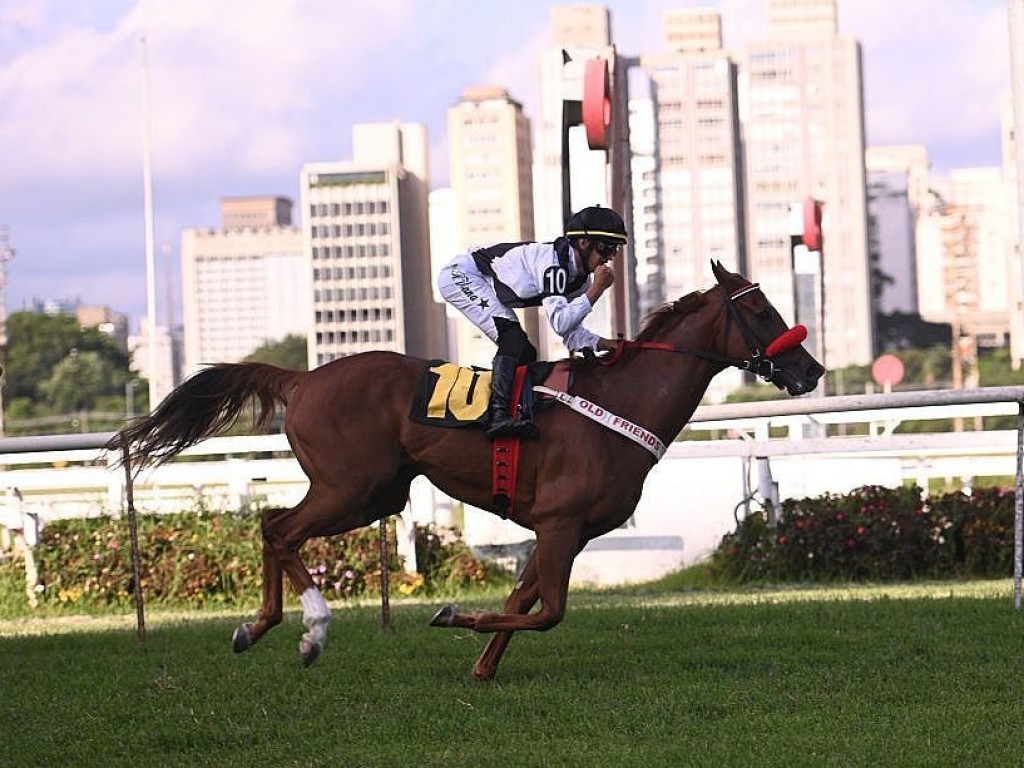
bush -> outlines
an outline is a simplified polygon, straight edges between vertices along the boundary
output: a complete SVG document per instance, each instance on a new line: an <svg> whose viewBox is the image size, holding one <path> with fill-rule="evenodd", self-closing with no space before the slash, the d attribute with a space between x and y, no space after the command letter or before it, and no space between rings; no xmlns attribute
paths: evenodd
<svg viewBox="0 0 1024 768"><path fill-rule="evenodd" d="M734 581L807 581L862 580L884 581L961 576L1010 576L1013 556L1014 493L992 488L972 494L953 493L923 502L919 487L891 489L867 485L846 495L827 494L815 499L785 500L775 525L770 525L763 513L751 514L738 524L736 531L725 536L710 561L715 576Z"/></svg>
<svg viewBox="0 0 1024 768"><path fill-rule="evenodd" d="M175 515L138 517L141 584L147 602L174 607L251 604L260 601L262 580L260 523L257 515L196 511ZM40 604L75 608L130 605L135 594L127 518L101 517L86 519L55 521L44 527L36 556L41 584ZM329 599L353 598L381 591L380 529L377 525L330 537L311 539L300 552L314 582ZM451 533L441 537L431 528L416 529L417 546L424 549L418 573L407 574L398 558L393 525L388 527L390 587L399 594L407 595L451 585L470 586L487 584L500 570L475 558L469 549ZM24 606L24 572L21 560L9 559L0 563L0 598Z"/></svg>

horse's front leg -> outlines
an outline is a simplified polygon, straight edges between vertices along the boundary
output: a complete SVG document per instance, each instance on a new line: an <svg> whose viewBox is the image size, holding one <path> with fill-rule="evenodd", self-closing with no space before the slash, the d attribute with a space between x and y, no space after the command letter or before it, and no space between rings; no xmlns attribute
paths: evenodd
<svg viewBox="0 0 1024 768"><path fill-rule="evenodd" d="M262 540L262 584L263 600L255 621L245 623L236 628L232 639L234 653L240 653L249 649L268 631L283 620L282 597L283 577L281 568L273 549L267 541L265 533L270 518L285 513L286 509L265 510L261 518Z"/></svg>
<svg viewBox="0 0 1024 768"><path fill-rule="evenodd" d="M536 550L530 556L504 606L504 613L527 614L533 607L539 598L536 562ZM472 669L472 674L475 679L488 682L494 678L499 663L514 633L508 630L494 633L490 638L484 650L478 658Z"/></svg>
<svg viewBox="0 0 1024 768"><path fill-rule="evenodd" d="M534 555L537 583L537 595L541 602L541 609L534 613L460 613L455 605L444 606L430 622L432 626L457 627L482 632L500 632L524 630L546 631L560 623L565 613L569 579L573 562L581 540L581 523L578 519L562 518L537 527L537 544ZM524 594L523 599L529 598L530 594ZM495 644L495 651L501 646Z"/></svg>

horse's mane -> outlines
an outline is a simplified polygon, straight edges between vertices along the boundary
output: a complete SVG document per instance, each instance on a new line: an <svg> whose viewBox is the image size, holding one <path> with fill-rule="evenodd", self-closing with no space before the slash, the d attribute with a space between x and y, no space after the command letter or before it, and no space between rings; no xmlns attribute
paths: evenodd
<svg viewBox="0 0 1024 768"><path fill-rule="evenodd" d="M649 341L659 336L673 327L687 315L704 305L705 299L704 291L695 291L672 302L666 304L648 314L642 324L642 328L637 337L637 341Z"/></svg>

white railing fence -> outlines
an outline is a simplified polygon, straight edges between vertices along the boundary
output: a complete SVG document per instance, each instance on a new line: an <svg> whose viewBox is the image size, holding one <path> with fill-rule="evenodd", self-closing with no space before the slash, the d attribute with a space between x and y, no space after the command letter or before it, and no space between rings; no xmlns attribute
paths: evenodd
<svg viewBox="0 0 1024 768"><path fill-rule="evenodd" d="M710 434L713 439L676 441L649 477L632 525L588 546L576 564L582 580L609 583L640 580L661 575L643 570L643 564L666 572L705 556L734 524L734 512L758 497L778 508L779 499L843 492L863 484L894 485L909 479L926 489L931 478L954 479L969 489L973 477L1015 476L1014 605L1021 609L1022 540L1024 536L1022 448L1024 437L1024 387L987 388L831 397L812 397L698 408L685 432ZM34 546L40 526L53 519L122 513L125 503L125 477L102 448L112 433L0 438L0 459L6 492L0 510L0 549ZM293 458L284 435L216 437L183 452L182 459L139 474L134 484L136 508L143 512L161 513L193 508L199 501L210 509L238 509L248 505L292 506L304 495L308 482ZM1016 430L895 433L895 427L908 420L961 419L969 423L994 415L1016 416ZM483 511L466 508L466 539L476 545L522 541L524 531ZM421 479L414 484L412 505L404 517L416 522L450 521L452 501ZM868 426L866 435L825 435L828 425ZM651 557L621 558L621 550L646 550Z"/></svg>

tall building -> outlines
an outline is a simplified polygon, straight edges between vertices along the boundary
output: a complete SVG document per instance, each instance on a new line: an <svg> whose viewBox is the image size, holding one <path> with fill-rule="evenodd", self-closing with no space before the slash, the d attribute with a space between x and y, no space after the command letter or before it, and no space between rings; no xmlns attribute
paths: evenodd
<svg viewBox="0 0 1024 768"><path fill-rule="evenodd" d="M455 227L454 253L496 243L528 241L534 238L532 167L532 140L529 120L520 105L503 87L468 87L447 113L450 178ZM494 353L494 344L452 307L446 307L450 342L454 342L450 354L462 364L489 365ZM516 311L532 339L537 337L537 308Z"/></svg>
<svg viewBox="0 0 1024 768"><path fill-rule="evenodd" d="M640 59L651 78L657 124L660 210L661 292L667 301L713 284L711 260L721 261L729 270L746 272L744 237L745 217L737 65L722 47L721 16L716 10L684 9L665 13L663 51ZM740 371L728 369L715 378L706 396L717 402L743 382Z"/></svg>
<svg viewBox="0 0 1024 768"><path fill-rule="evenodd" d="M741 64L741 112L744 128L749 276L760 283L784 317L794 318L793 265L788 234L790 206L811 197L824 203L822 255L818 266L823 295L824 363L829 369L871 361L873 330L870 294L864 155L864 119L860 45L856 40L838 35L835 0L769 0L769 36L745 47Z"/></svg>
<svg viewBox="0 0 1024 768"><path fill-rule="evenodd" d="M664 290L666 299L673 300L696 289L705 287L713 280L710 265L712 259L720 260L730 270L745 271L744 234L744 201L736 66L721 45L721 22L718 12L701 9L669 11L665 16L665 52L641 59L652 79L656 102L660 171L661 234L664 265Z"/></svg>
<svg viewBox="0 0 1024 768"><path fill-rule="evenodd" d="M618 54L612 42L610 13L604 5L555 5L550 12L551 46L541 56L540 120L535 134L534 213L537 238L550 241L561 234L570 213L589 205L601 204L619 210L631 232L632 196L629 146L628 71L636 62ZM639 322L635 276L635 259L632 239L615 263L616 285L596 306L586 322L588 328L603 336L634 335ZM539 355L551 359L567 354L559 339L547 329L538 340ZM589 126L585 123L584 104L596 105L599 114ZM587 102L587 91L599 97Z"/></svg>
<svg viewBox="0 0 1024 768"><path fill-rule="evenodd" d="M309 163L302 168L300 181L304 250L311 265L313 336L309 348L311 368L337 358L371 350L392 350L425 357L441 357L447 352L442 308L432 300L428 207L429 183L426 126L393 122L355 125L353 129L353 161Z"/></svg>
<svg viewBox="0 0 1024 768"><path fill-rule="evenodd" d="M659 146L657 138L656 110L654 100L649 97L629 99L631 150L631 175L633 188L632 237L636 263L635 274L637 289L637 310L642 319L665 302L663 249L661 235L661 204L659 178Z"/></svg>
<svg viewBox="0 0 1024 768"><path fill-rule="evenodd" d="M183 230L181 250L184 324L184 368L187 376L205 364L240 361L259 347L292 334L308 336L311 310L308 271L303 256L301 231L291 224L291 200L274 196L223 198L220 205L222 224L220 229L191 228Z"/></svg>
<svg viewBox="0 0 1024 768"><path fill-rule="evenodd" d="M1013 214L1005 195L1001 169L997 167L957 168L950 175L946 191L919 221L917 230L918 290L921 316L927 321L951 323L955 336L971 347L1003 346L1009 342L1013 268L1012 261L1013 247L1010 223Z"/></svg>
<svg viewBox="0 0 1024 768"><path fill-rule="evenodd" d="M867 175L867 193L869 217L869 248L873 285L873 305L877 314L897 313L914 315L918 313L914 209L910 201L908 173L869 171Z"/></svg>
<svg viewBox="0 0 1024 768"><path fill-rule="evenodd" d="M500 242L530 240L534 236L533 213L532 151L530 123L519 102L513 99L505 89L494 87L475 87L465 89L457 103L448 110L447 119L451 185L456 201L458 248L465 249Z"/></svg>

